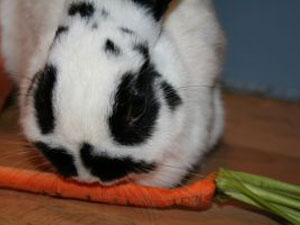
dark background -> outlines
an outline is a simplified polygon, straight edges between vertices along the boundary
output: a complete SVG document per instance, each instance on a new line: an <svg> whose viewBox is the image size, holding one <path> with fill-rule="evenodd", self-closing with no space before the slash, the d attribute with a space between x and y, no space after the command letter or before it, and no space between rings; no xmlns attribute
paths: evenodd
<svg viewBox="0 0 300 225"><path fill-rule="evenodd" d="M300 0L215 0L217 11L222 24L227 36L228 42L228 47L227 60L224 70L223 79L225 87L244 92L257 93L282 99L289 100L300 100Z"/></svg>

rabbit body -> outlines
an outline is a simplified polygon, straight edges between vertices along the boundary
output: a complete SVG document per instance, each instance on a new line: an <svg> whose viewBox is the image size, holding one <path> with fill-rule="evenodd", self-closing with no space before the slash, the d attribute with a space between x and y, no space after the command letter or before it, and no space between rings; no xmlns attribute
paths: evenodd
<svg viewBox="0 0 300 225"><path fill-rule="evenodd" d="M98 181L109 184L128 179L145 185L171 187L179 184L196 163L216 144L223 132L223 110L220 93L219 78L224 40L210 0L149 1L137 0L27 0L1 0L2 49L6 68L19 87L20 93L21 122L25 136L38 147L62 174L82 181L91 182Z"/></svg>

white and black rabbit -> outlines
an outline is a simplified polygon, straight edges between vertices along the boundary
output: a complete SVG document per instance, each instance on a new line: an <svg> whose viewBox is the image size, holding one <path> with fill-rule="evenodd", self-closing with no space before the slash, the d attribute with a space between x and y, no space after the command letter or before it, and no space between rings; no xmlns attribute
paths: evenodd
<svg viewBox="0 0 300 225"><path fill-rule="evenodd" d="M6 68L18 85L20 90L21 122L25 136L40 149L62 175L87 182L99 182L108 185L127 180L151 186L172 187L178 185L190 170L217 141L223 130L223 112L218 81L222 58L220 53L223 47L224 40L210 0L106 0L1 0L2 47Z"/></svg>

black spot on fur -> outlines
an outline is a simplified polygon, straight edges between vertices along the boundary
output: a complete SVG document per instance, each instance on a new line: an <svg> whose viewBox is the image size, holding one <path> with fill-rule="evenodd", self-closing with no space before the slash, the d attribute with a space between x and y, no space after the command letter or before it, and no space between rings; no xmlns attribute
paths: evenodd
<svg viewBox="0 0 300 225"><path fill-rule="evenodd" d="M147 173L155 169L155 163L147 163L143 161L136 162L129 157L121 158L113 158L103 153L100 155L96 155L93 151L93 147L88 144L84 144L80 151L80 155L84 165L88 169L89 169L91 174L99 178L104 182L110 182L122 178L127 175L131 173Z"/></svg>
<svg viewBox="0 0 300 225"><path fill-rule="evenodd" d="M132 0L133 2L146 8L151 12L156 20L159 21L167 10L169 5L170 4L172 0Z"/></svg>
<svg viewBox="0 0 300 225"><path fill-rule="evenodd" d="M120 55L121 51L119 47L114 44L114 42L109 39L108 39L105 44L105 52L111 54L115 55L116 56Z"/></svg>
<svg viewBox="0 0 300 225"><path fill-rule="evenodd" d="M89 18L94 14L95 10L94 4L93 3L83 2L74 2L76 3L72 3L69 9L68 15L73 16L79 13L81 17L85 18Z"/></svg>
<svg viewBox="0 0 300 225"><path fill-rule="evenodd" d="M163 91L164 97L170 109L173 111L181 104L182 104L182 100L175 89L168 82L164 81L161 84L161 88Z"/></svg>
<svg viewBox="0 0 300 225"><path fill-rule="evenodd" d="M65 26L59 26L57 30L55 35L55 39L58 39L60 35L67 32L69 28Z"/></svg>
<svg viewBox="0 0 300 225"><path fill-rule="evenodd" d="M47 144L40 142L36 142L35 145L43 154L54 166L60 174L66 177L68 177L77 176L77 172L76 168L74 164L74 160L72 155L68 154L66 150L62 148L50 148Z"/></svg>
<svg viewBox="0 0 300 225"><path fill-rule="evenodd" d="M154 129L160 108L160 104L155 94L155 80L159 75L154 69L152 65L147 61L138 74L128 73L124 75L116 93L113 109L113 113L109 119L109 124L112 135L115 141L123 145L137 145L143 143L151 136Z"/></svg>
<svg viewBox="0 0 300 225"><path fill-rule="evenodd" d="M98 25L96 22L94 24L93 22L92 29L98 29Z"/></svg>
<svg viewBox="0 0 300 225"><path fill-rule="evenodd" d="M137 44L134 46L134 50L139 52L145 59L145 60L149 59L149 49L147 45L148 44Z"/></svg>
<svg viewBox="0 0 300 225"><path fill-rule="evenodd" d="M102 8L101 13L101 14L104 18L108 18L109 16L109 12L104 8Z"/></svg>
<svg viewBox="0 0 300 225"><path fill-rule="evenodd" d="M57 72L56 68L52 65L47 65L44 70L38 73L37 76L37 87L34 94L34 105L36 113L37 119L38 124L41 130L41 133L45 135L50 133L53 132L55 123L53 104L53 90L55 86L56 80L56 76Z"/></svg>
<svg viewBox="0 0 300 225"><path fill-rule="evenodd" d="M133 33L135 32L129 29L130 28L121 27L120 30L124 33L131 35L135 34Z"/></svg>

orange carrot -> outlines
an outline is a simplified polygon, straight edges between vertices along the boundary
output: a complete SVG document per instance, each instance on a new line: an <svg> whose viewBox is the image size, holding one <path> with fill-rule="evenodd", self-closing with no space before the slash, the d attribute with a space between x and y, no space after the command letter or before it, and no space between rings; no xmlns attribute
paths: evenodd
<svg viewBox="0 0 300 225"><path fill-rule="evenodd" d="M55 174L12 168L0 167L0 188L12 189L34 193L45 194L52 196L73 199L77 199L118 205L144 207L165 208L175 206L182 206L191 208L204 209L209 207L212 201L215 191L214 175L209 176L207 179L199 181L189 186L180 188L172 189L156 188L143 186L131 183L118 185L110 187L102 186L98 184L84 184L74 181L64 179Z"/></svg>

